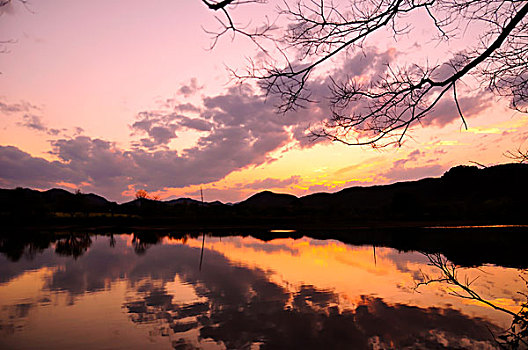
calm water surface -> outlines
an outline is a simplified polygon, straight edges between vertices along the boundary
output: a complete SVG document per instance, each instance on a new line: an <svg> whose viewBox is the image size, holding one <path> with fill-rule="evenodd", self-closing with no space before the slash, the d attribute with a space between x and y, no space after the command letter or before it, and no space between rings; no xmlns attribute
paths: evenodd
<svg viewBox="0 0 528 350"><path fill-rule="evenodd" d="M449 347L479 349L498 348L493 338L511 325L512 316L478 301L453 295L462 290L442 282L416 287L420 281L442 277L442 271L431 263L429 256L416 252L401 253L393 249L348 245L334 240L294 239L278 239L266 242L250 237L206 237L202 263L200 267L202 238L163 239L155 244L139 240L132 235L100 236L83 236L59 239L46 248L26 247L24 253L5 253L0 256L0 349L7 349L275 349L388 349L429 349ZM483 266L476 268L457 268L457 277L463 281L474 281L471 286L482 298L506 310L517 312L525 299L519 292L527 292L522 271L495 266Z"/></svg>

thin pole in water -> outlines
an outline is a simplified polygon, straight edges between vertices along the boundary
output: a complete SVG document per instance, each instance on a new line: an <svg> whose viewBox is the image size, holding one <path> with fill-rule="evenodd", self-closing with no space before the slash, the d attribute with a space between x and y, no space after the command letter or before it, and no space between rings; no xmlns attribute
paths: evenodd
<svg viewBox="0 0 528 350"><path fill-rule="evenodd" d="M202 241L201 251L199 267L199 271L201 271L202 266L204 249L205 237L205 232L203 229L202 236L203 234ZM204 204L203 193L202 187L200 187L201 200L202 212L203 214L203 208Z"/></svg>
<svg viewBox="0 0 528 350"><path fill-rule="evenodd" d="M205 232L203 232L203 237L202 242L201 253L200 258L199 271L201 271L203 259L204 246L205 240Z"/></svg>

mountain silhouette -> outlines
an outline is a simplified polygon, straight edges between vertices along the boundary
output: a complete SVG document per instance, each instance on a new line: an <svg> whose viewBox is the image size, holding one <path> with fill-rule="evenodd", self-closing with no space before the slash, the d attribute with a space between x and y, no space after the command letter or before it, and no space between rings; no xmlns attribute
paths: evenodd
<svg viewBox="0 0 528 350"><path fill-rule="evenodd" d="M22 188L12 189L0 189L0 216L7 221L21 222L31 217L34 221L39 218L49 221L64 220L75 218L94 221L115 220L137 220L163 222L174 224L197 224L260 225L271 222L298 225L320 224L325 225L354 225L380 223L428 222L433 223L458 222L485 223L526 223L528 165L524 164L504 164L480 169L475 166L456 166L438 178L427 178L415 181L398 182L388 185L349 187L334 193L316 193L300 197L268 191L257 193L243 201L232 205L224 204L218 201L206 203L189 198L182 198L165 201L140 198L121 204L109 201L95 194L72 193L62 189L40 191Z"/></svg>

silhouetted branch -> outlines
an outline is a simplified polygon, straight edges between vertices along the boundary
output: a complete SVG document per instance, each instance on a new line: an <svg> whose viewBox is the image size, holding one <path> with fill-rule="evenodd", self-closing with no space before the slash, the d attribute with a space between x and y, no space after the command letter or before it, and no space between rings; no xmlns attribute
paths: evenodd
<svg viewBox="0 0 528 350"><path fill-rule="evenodd" d="M252 60L245 74L234 74L238 79L255 79L268 96L278 96L277 109L283 113L304 107L311 102L316 102L310 91L310 80L316 70L335 58L362 48L373 35L381 31L390 31L395 38L411 32L412 28L403 19L412 14L424 14L431 19L439 40L448 41L457 36L458 28L477 22L484 24L484 30L475 46L457 54L449 61L439 65L387 67L386 73L367 82L341 75L330 76L329 97L331 111L319 129L312 130L312 137L321 137L351 145L400 145L410 127L428 116L451 89L457 111L466 129L467 125L459 99L456 84L470 74L478 78L493 93L511 98L511 107L524 112L528 104L528 22L528 1L486 0L417 0L348 1L345 5L326 0L284 1L278 15L287 22L278 36L271 35L272 24L251 32L245 29L241 32L253 40L263 52L269 53L261 39L272 42L275 59L255 64ZM238 30L226 12L228 21L215 39L229 31L235 34Z"/></svg>
<svg viewBox="0 0 528 350"><path fill-rule="evenodd" d="M482 167L480 168L485 168L489 167L481 163L474 161L469 161L467 162L472 163L476 165Z"/></svg>
<svg viewBox="0 0 528 350"><path fill-rule="evenodd" d="M227 33L238 34L248 38L260 49L265 52L266 50L264 46L260 44L260 40L272 38L267 34L273 27L273 23L267 19L267 21L259 28L248 30L248 25L243 26L239 25L236 25L229 11L229 7L233 8L239 5L248 4L263 4L267 3L267 0L233 0L213 1L201 0L210 10L222 12L223 17L215 17L220 25L220 30L208 30L204 29L206 33L212 35L212 41L210 49L213 49L216 45L219 39Z"/></svg>
<svg viewBox="0 0 528 350"><path fill-rule="evenodd" d="M456 288L449 288L449 294L460 298L473 300L510 315L513 319L510 328L503 334L495 338L500 346L505 349L518 349L520 344L524 344L524 346L528 346L528 298L526 293L522 292L517 292L527 298L521 306L520 310L516 313L494 304L477 293L471 286L479 277L470 280L466 274L461 282L458 272L458 267L439 253L434 254L422 253L429 259L429 265L436 267L440 270L440 275L433 278L422 272L421 280L416 284L415 289L421 286L436 283L446 284ZM521 273L520 277L525 283L528 289L528 282Z"/></svg>
<svg viewBox="0 0 528 350"><path fill-rule="evenodd" d="M507 151L505 154L505 156L509 158L519 162L519 163L523 163L527 161L528 161L528 151L522 151L520 148L515 151Z"/></svg>
<svg viewBox="0 0 528 350"><path fill-rule="evenodd" d="M235 0L225 0L217 2L211 2L204 0L201 1L208 6L210 10L219 10L223 9L229 5L237 1Z"/></svg>

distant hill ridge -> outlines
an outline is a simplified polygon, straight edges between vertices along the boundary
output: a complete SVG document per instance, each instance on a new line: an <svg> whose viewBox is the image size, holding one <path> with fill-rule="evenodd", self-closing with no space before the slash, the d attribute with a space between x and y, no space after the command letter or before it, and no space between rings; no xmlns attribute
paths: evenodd
<svg viewBox="0 0 528 350"><path fill-rule="evenodd" d="M527 222L528 164L504 164L480 169L475 166L455 166L438 178L428 178L385 185L349 187L334 193L315 193L300 197L268 191L259 192L234 205L227 205L218 201L205 203L189 198L182 198L165 201L158 201L142 198L118 204L95 194L72 193L62 189L40 191L22 188L12 189L0 189L0 214L3 219L50 216L57 212L70 213L72 217L77 213L83 214L94 213L128 214L143 217L159 217L176 218L180 221L248 222L277 219L286 222L334 221L347 222L369 221L448 220L504 221Z"/></svg>

